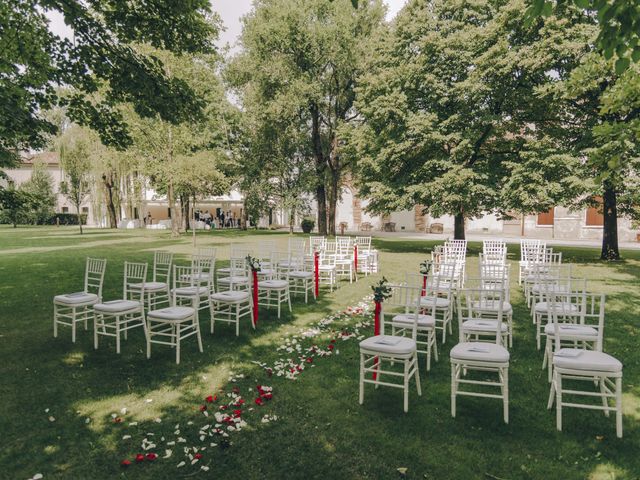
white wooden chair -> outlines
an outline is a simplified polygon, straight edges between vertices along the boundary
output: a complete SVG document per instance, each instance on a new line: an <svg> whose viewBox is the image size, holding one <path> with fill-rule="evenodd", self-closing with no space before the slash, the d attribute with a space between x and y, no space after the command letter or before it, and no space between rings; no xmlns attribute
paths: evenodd
<svg viewBox="0 0 640 480"><path fill-rule="evenodd" d="M137 284L132 284L130 288L135 289L144 288L145 292L145 307L147 311L157 309L159 305L164 304L168 306L171 304L170 293L170 277L173 261L173 253L166 251L155 251L153 267L152 280Z"/></svg>
<svg viewBox="0 0 640 480"><path fill-rule="evenodd" d="M499 290L503 291L502 313L506 322L508 334L508 343L509 347L513 347L513 308L510 302L510 265L498 263L480 263L480 276L475 284L479 288L486 291ZM486 302L480 307L495 311L497 304L494 302Z"/></svg>
<svg viewBox="0 0 640 480"><path fill-rule="evenodd" d="M500 324L501 344L506 348L509 344L509 328L504 314L505 300L505 290L493 288L484 289L482 279L469 279L469 288L464 288L464 305L461 337L463 342L486 342L495 343L495 336L498 323Z"/></svg>
<svg viewBox="0 0 640 480"><path fill-rule="evenodd" d="M192 274L187 273L183 275L195 275L194 280L196 284L208 286L212 294L215 290L215 283L214 281L215 277L216 257L209 254L193 254L191 260L191 264L193 272ZM183 280L189 280L189 277L184 277Z"/></svg>
<svg viewBox="0 0 640 480"><path fill-rule="evenodd" d="M452 417L456 417L456 406L457 396L470 396L501 399L503 403L503 419L506 424L509 420L509 407L508 374L510 355L508 350L503 345L502 313L499 309L496 320L493 324L493 331L494 343L471 341L466 341L468 335L465 332L464 322L476 316L475 306L482 297L485 291L481 289L463 289L458 297L459 343L450 350L451 374L451 411ZM487 372L497 374L497 381L466 378L469 372ZM483 389L478 391L460 389L464 385L479 385ZM499 388L500 393L488 393L486 387ZM493 297L495 301L502 303L501 292L497 291L498 298Z"/></svg>
<svg viewBox="0 0 640 480"><path fill-rule="evenodd" d="M258 281L258 305L264 306L270 308L275 305L277 308L278 319L281 317L281 304L287 303L290 313L291 311L291 305L289 285L290 285L289 275L292 271L296 270L304 253L301 253L299 258L296 262L292 259L291 255L287 255L287 270L279 276L274 274L269 278Z"/></svg>
<svg viewBox="0 0 640 480"><path fill-rule="evenodd" d="M121 333L126 341L128 331L142 326L145 336L148 342L148 333L146 327L144 308L145 288L132 288L132 284L144 284L147 276L148 265L144 263L137 263L125 262L125 267L123 287L123 295L121 299L104 302L94 305L94 348L98 349L99 336L108 336L116 338L116 353L120 354Z"/></svg>
<svg viewBox="0 0 640 480"><path fill-rule="evenodd" d="M198 316L196 308L185 306L171 306L165 308L148 312L147 317L147 330L148 334L147 349L147 358L151 357L151 344L157 344L168 345L176 348L176 364L180 364L181 342L187 338L195 335L198 342L199 352L203 352Z"/></svg>
<svg viewBox="0 0 640 480"><path fill-rule="evenodd" d="M332 291L337 282L336 271L336 241L327 241L324 250L320 252L318 269L319 285L329 285L331 291Z"/></svg>
<svg viewBox="0 0 640 480"><path fill-rule="evenodd" d="M210 274L203 274L202 270L201 263L196 261L189 266L182 266L174 265L173 280L173 286L171 290L172 302L172 306L191 306L196 309L196 318L199 318L199 312L208 308L209 304L209 297L211 293L211 289L210 282L211 278ZM201 260L206 262L206 259Z"/></svg>
<svg viewBox="0 0 640 480"><path fill-rule="evenodd" d="M350 283L357 279L357 275L355 271L354 262L354 253L352 241L350 237L336 237L336 275L338 278L348 276Z"/></svg>
<svg viewBox="0 0 640 480"><path fill-rule="evenodd" d="M519 272L518 283L521 284L531 266L542 261L546 247L546 243L538 239L521 239L520 243L521 251L521 258L519 264Z"/></svg>
<svg viewBox="0 0 640 480"><path fill-rule="evenodd" d="M235 324L236 336L239 336L240 322L247 315L251 321L253 314L253 301L249 290L231 290L214 293L210 297L210 332L214 335L215 327L215 322L219 322ZM254 329L253 321L251 322Z"/></svg>
<svg viewBox="0 0 640 480"><path fill-rule="evenodd" d="M75 293L59 295L55 296L53 301L54 307L54 337L58 337L58 325L62 325L71 326L72 334L72 342L76 342L76 323L83 323L86 331L88 327L88 321L93 319L94 314L92 306L102 301L102 291L107 260L105 259L88 258L86 260L84 283L84 290Z"/></svg>
<svg viewBox="0 0 640 480"><path fill-rule="evenodd" d="M251 282L250 273L248 269L247 263L245 258L232 258L230 261L229 276L217 279L217 292L223 291L248 290Z"/></svg>
<svg viewBox="0 0 640 480"><path fill-rule="evenodd" d="M425 291L420 300L422 307L428 309L435 302L436 308L435 312L436 326L436 330L442 331L442 344L446 342L447 331L452 335L452 323L454 306L456 282L454 278L456 270L455 263L434 263L427 279L426 287ZM406 278L409 285L418 286L422 287L424 280L422 274L407 274ZM432 290L433 286L437 286L437 290ZM428 277L432 277L431 281Z"/></svg>
<svg viewBox="0 0 640 480"><path fill-rule="evenodd" d="M605 416L609 416L610 411L616 411L616 437L621 438L623 434L622 415L622 374L623 366L620 361L600 350L587 350L580 348L563 348L561 343L566 334L561 328L562 324L557 317L552 319L555 330L554 337L555 349L552 362L553 375L547 408L551 409L555 400L556 406L556 424L557 430L562 431L562 407L579 408L604 411ZM590 402L578 403L578 398L599 398L602 404L598 405ZM597 391L590 389L579 389L576 385L580 381L584 385L595 383ZM552 316L555 317L557 309L552 295L550 299ZM567 388L562 385L565 380L572 381L571 387ZM572 401L565 401L564 394L576 399ZM610 399L614 399L615 407L609 404Z"/></svg>
<svg viewBox="0 0 640 480"><path fill-rule="evenodd" d="M552 381L552 370L551 366L555 342L555 333L557 329L560 333L560 343L563 348L569 348L602 351L603 345L605 307L605 294L590 293L580 290L561 295L553 294L553 299L548 303L554 307L548 310L547 322L544 326L544 334L546 338L545 351L542 368L549 366L548 379ZM555 321L561 322L556 329Z"/></svg>
<svg viewBox="0 0 640 480"><path fill-rule="evenodd" d="M355 245L357 245L358 264L357 265L356 274L360 272L368 275L374 272L373 263L377 263L377 254L372 251L371 244L372 239L371 236L357 236L355 239Z"/></svg>
<svg viewBox="0 0 640 480"><path fill-rule="evenodd" d="M420 383L416 340L420 306L417 300L412 309L413 313L413 323L405 326L411 329L411 337L386 335L384 318L386 314L382 313L381 324L381 334L366 339L360 342L360 360L359 403L364 404L364 384L374 384L376 388L380 385L403 389L404 395L404 412L408 411L409 382L411 378L415 378L418 395L422 395ZM398 314L402 314L406 308L409 287L402 285L390 285L391 291L391 297L384 302L382 306L390 314L396 309ZM402 365L402 372L391 370L396 363ZM399 377L402 379L402 383L391 383ZM368 374L375 374L376 379L367 378ZM385 380L380 379L384 376ZM388 300L389 304L385 306Z"/></svg>
<svg viewBox="0 0 640 480"><path fill-rule="evenodd" d="M292 270L288 271L287 276L289 283L289 290L291 295L304 295L305 303L308 303L309 293L316 299L315 294L315 288L314 267L306 262L305 258L291 259L294 266Z"/></svg>
<svg viewBox="0 0 640 480"><path fill-rule="evenodd" d="M413 331L416 313L417 319L416 334L415 338L418 352L426 355L426 370L430 371L432 354L437 362L438 356L436 334L436 324L437 296L431 296L423 303L421 298L422 288L408 283L404 301L397 297L390 302L384 301L383 306L383 314L386 315L385 322L390 324L393 336L413 336ZM437 284L439 277L428 276L426 289L431 292L439 291ZM393 304L396 300L402 300L401 305Z"/></svg>
<svg viewBox="0 0 640 480"><path fill-rule="evenodd" d="M497 263L502 264L506 263L507 249L506 242L501 239L496 239L494 240L483 240L483 251L481 255L481 263Z"/></svg>
<svg viewBox="0 0 640 480"><path fill-rule="evenodd" d="M244 260L252 252L249 246L245 244L230 244L230 261L235 259L238 260ZM217 267L215 274L215 280L216 288L218 291L218 283L220 279L230 276L231 270L231 266L227 267Z"/></svg>

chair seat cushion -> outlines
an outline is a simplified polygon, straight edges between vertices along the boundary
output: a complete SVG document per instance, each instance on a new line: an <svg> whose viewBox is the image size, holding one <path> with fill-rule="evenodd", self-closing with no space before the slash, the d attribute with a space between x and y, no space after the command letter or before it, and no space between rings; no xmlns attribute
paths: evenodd
<svg viewBox="0 0 640 480"><path fill-rule="evenodd" d="M111 313L125 312L130 311L134 311L141 308L140 302L129 300L114 300L94 305L94 310L98 312Z"/></svg>
<svg viewBox="0 0 640 480"><path fill-rule="evenodd" d="M257 272L258 277L263 276L269 276L273 274L274 272L274 270L273 269L265 268L261 268L261 270Z"/></svg>
<svg viewBox="0 0 640 480"><path fill-rule="evenodd" d="M192 280L196 282L205 282L211 279L211 274L206 272L199 272L201 273L193 274L189 274L181 275L181 280L186 281L190 281Z"/></svg>
<svg viewBox="0 0 640 480"><path fill-rule="evenodd" d="M321 271L328 271L335 270L335 265L319 265L318 269Z"/></svg>
<svg viewBox="0 0 640 480"><path fill-rule="evenodd" d="M229 267L221 267L223 268L219 268L215 271L219 274L230 274L231 270Z"/></svg>
<svg viewBox="0 0 640 480"><path fill-rule="evenodd" d="M395 315L392 319L392 323L398 323L409 326L413 325L415 319L415 315L411 314L401 314ZM417 323L419 328L424 328L435 327L435 320L432 316L428 315L419 314Z"/></svg>
<svg viewBox="0 0 640 480"><path fill-rule="evenodd" d="M210 298L214 301L230 303L238 303L246 300L250 297L250 293L247 291L225 291L223 292L219 292L212 294Z"/></svg>
<svg viewBox="0 0 640 480"><path fill-rule="evenodd" d="M152 311L147 313L147 318L159 319L163 320L174 321L184 320L189 318L193 316L195 312L194 308L182 306L176 306Z"/></svg>
<svg viewBox="0 0 640 480"><path fill-rule="evenodd" d="M291 271L290 273L289 271L289 276L295 278L306 279L313 278L313 272L299 271Z"/></svg>
<svg viewBox="0 0 640 480"><path fill-rule="evenodd" d="M450 354L451 359L500 363L505 363L509 361L510 355L507 349L500 345L494 343L476 342L460 342L451 349Z"/></svg>
<svg viewBox="0 0 640 480"><path fill-rule="evenodd" d="M491 332L495 332L497 329L497 320L487 319L468 319L462 323L464 331ZM508 327L507 323L503 321L501 324L501 331L506 332Z"/></svg>
<svg viewBox="0 0 640 480"><path fill-rule="evenodd" d="M209 290L207 287L199 286L190 286L188 287L181 287L173 289L172 288L172 292L177 296L202 296L208 294Z"/></svg>
<svg viewBox="0 0 640 480"><path fill-rule="evenodd" d="M441 297L425 296L420 297L420 305L423 307L432 307L435 297L436 308L448 308L450 305L450 300L446 298Z"/></svg>
<svg viewBox="0 0 640 480"><path fill-rule="evenodd" d="M161 282L146 282L142 283L129 284L130 288L138 290L144 285L144 290L147 292L151 292L165 290L168 288L168 284Z"/></svg>
<svg viewBox="0 0 640 480"><path fill-rule="evenodd" d="M58 295L54 297L54 303L69 305L83 305L81 304L90 305L95 303L98 301L98 297L96 294L84 292L77 292L69 294Z"/></svg>
<svg viewBox="0 0 640 480"><path fill-rule="evenodd" d="M274 280L266 280L258 283L258 288L261 289L283 289L287 287L289 283L285 280L272 279Z"/></svg>
<svg viewBox="0 0 640 480"><path fill-rule="evenodd" d="M486 312L497 312L499 305L497 300L484 300L481 302L472 302L472 308L477 311ZM503 313L507 314L512 312L512 305L506 301L502 301L502 309Z"/></svg>
<svg viewBox="0 0 640 480"><path fill-rule="evenodd" d="M537 294L547 292L564 293L568 293L570 289L567 285L549 285L533 284L530 289L531 293Z"/></svg>
<svg viewBox="0 0 640 480"><path fill-rule="evenodd" d="M568 313L578 313L579 309L578 305L567 302L556 302L554 307L557 314ZM536 302L534 308L534 312L541 313L548 313L549 306L548 302Z"/></svg>
<svg viewBox="0 0 640 480"><path fill-rule="evenodd" d="M567 337L583 339L597 339L598 335L598 332L596 328L587 325L571 324L565 324L559 323L559 329L560 337ZM544 332L548 336L555 336L555 323L549 323L545 325Z"/></svg>
<svg viewBox="0 0 640 480"><path fill-rule="evenodd" d="M416 343L413 339L399 336L378 335L367 339L360 341L360 348L364 350L378 352L383 354L398 355L404 355L412 353L416 350Z"/></svg>
<svg viewBox="0 0 640 480"><path fill-rule="evenodd" d="M245 284L249 282L249 277L241 276L229 276L231 277L220 278L217 283L228 284Z"/></svg>
<svg viewBox="0 0 640 480"><path fill-rule="evenodd" d="M577 370L612 372L622 372L622 363L615 358L603 352L578 349L562 348L554 353L553 364L556 367Z"/></svg>

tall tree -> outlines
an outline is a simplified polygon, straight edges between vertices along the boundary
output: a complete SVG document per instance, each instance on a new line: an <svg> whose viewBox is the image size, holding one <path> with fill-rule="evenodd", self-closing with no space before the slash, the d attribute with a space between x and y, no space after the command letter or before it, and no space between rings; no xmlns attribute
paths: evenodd
<svg viewBox="0 0 640 480"><path fill-rule="evenodd" d="M53 177L49 172L45 163L40 160L36 160L33 164L30 178L20 186L21 190L31 195L33 199L33 207L29 215L31 221L35 224L44 224L54 215L56 202L56 194L54 191Z"/></svg>
<svg viewBox="0 0 640 480"><path fill-rule="evenodd" d="M504 209L503 187L524 161L535 165L537 145L537 122L544 120L546 105L535 96L536 87L548 82L550 71L575 62L576 51L559 52L552 47L548 56L537 56L543 36L536 26L525 26L522 15L525 5L523 0L477 1L413 0L400 13L389 32L380 39L371 67L361 80L356 107L362 112L365 122L356 129L345 133L349 149L359 162L361 192L371 198L369 210L380 213L421 205L433 216L454 215L454 237L464 238L465 219ZM521 209L543 208L545 198L540 198L535 204L520 205ZM543 185L545 175L539 175L539 184Z"/></svg>
<svg viewBox="0 0 640 480"><path fill-rule="evenodd" d="M81 206L86 200L91 190L91 165L90 163L91 147L86 135L82 133L82 129L78 127L68 129L64 136L60 138L59 150L61 167L64 173L64 179L60 184L61 193L66 196L75 207L81 235L83 233L82 224Z"/></svg>
<svg viewBox="0 0 640 480"><path fill-rule="evenodd" d="M596 206L602 209L604 219L601 258L614 261L620 257L619 251L617 225L619 215L640 220L640 191L637 179L640 175L640 83L640 65L633 64L620 75L616 71L614 59L607 60L599 53L594 51L585 55L580 64L565 78L551 84L540 93L552 99L552 111L557 113L545 127L550 139L555 141L557 148L574 157L581 165L579 172L585 184L584 195L575 199L575 206Z"/></svg>
<svg viewBox="0 0 640 480"><path fill-rule="evenodd" d="M260 106L265 122L275 122L281 117L292 119L300 116L305 120L300 123L311 150L316 177L315 194L318 210L318 227L321 234L335 234L335 210L346 166L336 135L342 124L350 122L358 116L354 109L355 89L359 75L363 72L366 57L371 53L369 39L382 24L384 11L380 0L362 1L356 10L349 0L259 0L254 3L253 11L245 17L241 42L244 49L233 61L228 73L231 84L237 88L244 106Z"/></svg>
<svg viewBox="0 0 640 480"><path fill-rule="evenodd" d="M142 55L128 45L135 41L180 53L211 52L217 23L210 21L212 15L209 0L195 0L180 2L164 0L9 0L0 3L0 50L2 57L0 64L0 166L17 161L18 152L42 147L57 126L40 114L48 107L61 103L68 105L68 115L76 122L89 125L99 133L104 143L125 147L131 143L129 129L115 106L121 102L131 102L139 116L148 117L159 115L164 121L175 122L196 118L202 111L202 103L185 82L164 76L161 60L151 55ZM58 11L73 32L73 41L54 35L49 29L46 11ZM59 97L56 85L73 86L73 93L66 97ZM107 93L99 99L92 95L100 88Z"/></svg>

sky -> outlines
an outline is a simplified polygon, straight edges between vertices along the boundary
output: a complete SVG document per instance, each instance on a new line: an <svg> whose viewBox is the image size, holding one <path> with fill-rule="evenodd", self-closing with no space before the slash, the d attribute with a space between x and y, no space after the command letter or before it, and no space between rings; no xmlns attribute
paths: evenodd
<svg viewBox="0 0 640 480"><path fill-rule="evenodd" d="M233 52L238 36L240 35L242 26L241 21L241 17L250 11L252 4L252 0L212 0L213 9L218 12L222 19L225 31L221 33L218 45L222 47L229 44ZM56 12L48 12L48 16L51 22L50 28L53 32L61 36L71 37L72 31L65 25L61 15ZM393 18L406 2L408 0L382 0L388 5L387 19L389 20Z"/></svg>

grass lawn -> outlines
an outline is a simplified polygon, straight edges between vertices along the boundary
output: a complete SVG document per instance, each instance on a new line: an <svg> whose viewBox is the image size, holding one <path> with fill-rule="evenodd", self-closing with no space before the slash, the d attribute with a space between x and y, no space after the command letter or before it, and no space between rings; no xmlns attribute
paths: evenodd
<svg viewBox="0 0 640 480"><path fill-rule="evenodd" d="M321 479L399 479L398 468L407 468L406 479L603 479L640 478L640 351L638 339L640 311L640 252L623 252L624 260L613 264L598 262L595 248L559 248L566 262L576 263L575 274L589 278L589 289L606 293L605 350L624 362L624 439L615 438L615 420L595 411L564 409L564 433L555 430L555 411L545 410L549 387L542 366L542 352L535 349L535 330L516 283L518 248L511 246L515 335L510 370L510 425L503 425L500 400L460 397L456 420L450 417L450 368L447 354L457 339L457 326L445 345L439 344L440 358L427 376L422 362L423 397L412 391L407 415L402 412L402 392L397 389L367 387L364 406L358 405L358 340L337 341L339 354L317 359L295 381L268 375L252 361L271 363L284 355L276 350L284 337L364 298L378 274L351 284L344 281L336 292L323 291L317 304L294 301L292 315L260 312L260 323L254 333L246 321L236 339L233 326L216 326L216 336L210 336L208 319L202 319L204 351L201 355L191 338L183 344L181 365L176 366L172 349L154 345L152 359L146 360L143 332L133 332L116 356L114 340L101 338L100 350L93 350L92 331L79 330L77 343L72 345L70 328L61 328L58 339L52 337L53 295L81 290L85 256L108 258L104 295L106 300L120 297L124 260L152 262L154 248L174 250L177 262L185 264L192 249L191 236L175 240L164 231L89 231L81 237L76 228L0 228L0 233L0 479L27 479L39 472L47 478L143 478L166 479L189 477L236 479L288 478ZM185 457L183 448L199 444L198 427L213 421L198 410L207 395L223 390L228 394L235 385L247 400L244 416L248 426L230 436L229 448L208 447L198 464L175 468ZM416 271L436 242L376 240L383 274L399 281L406 271ZM219 232L198 234L198 244L219 246L219 258L228 258L229 242L256 242L268 237L286 246L287 234ZM158 445L150 450L164 456L166 448L173 451L171 458L121 468L121 460L135 457L145 436ZM260 407L253 404L256 383L273 386L273 400ZM479 244L470 244L467 271L476 272ZM264 414L278 416L276 421L261 423ZM188 440L175 446L165 445L181 436ZM312 340L325 348L329 338ZM116 424L112 413L124 419ZM230 371L238 376L229 383Z"/></svg>

